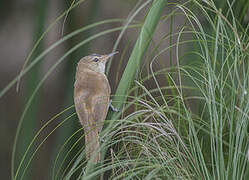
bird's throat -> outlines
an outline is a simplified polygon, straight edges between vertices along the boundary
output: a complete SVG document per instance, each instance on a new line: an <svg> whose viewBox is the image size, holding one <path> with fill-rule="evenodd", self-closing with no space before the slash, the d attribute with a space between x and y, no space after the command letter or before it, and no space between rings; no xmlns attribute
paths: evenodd
<svg viewBox="0 0 249 180"><path fill-rule="evenodd" d="M105 63L101 63L103 62L99 63L98 67L98 71L102 73L105 73Z"/></svg>

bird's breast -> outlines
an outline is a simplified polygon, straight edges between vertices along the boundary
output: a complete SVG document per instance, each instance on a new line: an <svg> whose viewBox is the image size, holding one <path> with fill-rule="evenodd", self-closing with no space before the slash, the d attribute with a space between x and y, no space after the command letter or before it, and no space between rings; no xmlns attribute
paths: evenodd
<svg viewBox="0 0 249 180"><path fill-rule="evenodd" d="M75 89L75 93L76 97L77 95L81 96L84 95L85 97L90 96L97 96L95 95L102 96L109 96L110 94L110 86L107 78L104 73L100 73L89 71L83 71L82 73L78 72L76 75Z"/></svg>

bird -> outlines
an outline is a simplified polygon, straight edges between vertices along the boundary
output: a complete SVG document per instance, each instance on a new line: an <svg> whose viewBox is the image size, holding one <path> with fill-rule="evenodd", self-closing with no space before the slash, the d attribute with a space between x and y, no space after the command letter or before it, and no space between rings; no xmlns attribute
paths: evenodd
<svg viewBox="0 0 249 180"><path fill-rule="evenodd" d="M86 157L89 161L91 159L93 163L98 163L100 159L100 153L99 149L100 145L99 133L100 133L103 127L105 118L106 118L109 107L111 107L113 111L118 111L111 104L110 98L111 90L110 85L105 73L106 62L114 55L119 52L113 52L113 53L102 55L96 54L92 54L84 57L78 62L76 70L74 89L74 102L77 115L82 126L85 134L85 149Z"/></svg>

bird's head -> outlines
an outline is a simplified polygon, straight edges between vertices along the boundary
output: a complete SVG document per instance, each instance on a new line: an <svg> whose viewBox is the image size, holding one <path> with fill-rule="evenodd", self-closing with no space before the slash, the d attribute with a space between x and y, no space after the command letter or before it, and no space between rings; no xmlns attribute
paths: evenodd
<svg viewBox="0 0 249 180"><path fill-rule="evenodd" d="M105 66L108 59L114 55L118 53L119 52L115 52L108 54L104 55L94 54L83 57L80 61L79 64L80 65L82 64L83 66L88 68L94 71L102 73L105 73Z"/></svg>

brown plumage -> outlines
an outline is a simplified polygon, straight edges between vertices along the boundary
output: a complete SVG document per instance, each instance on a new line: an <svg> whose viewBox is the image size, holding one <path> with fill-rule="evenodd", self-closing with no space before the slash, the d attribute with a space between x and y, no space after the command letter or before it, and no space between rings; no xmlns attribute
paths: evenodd
<svg viewBox="0 0 249 180"><path fill-rule="evenodd" d="M112 53L107 55L100 55L94 54L83 58L79 61L76 72L76 79L74 87L74 98L75 108L81 124L83 127L85 135L85 148L87 160L88 159L92 158L94 163L97 163L100 159L100 155L99 148L100 144L99 139L99 133L102 129L107 113L110 99L110 86L107 78L105 74L104 75L106 61L116 53Z"/></svg>

